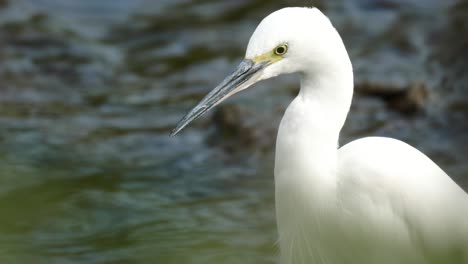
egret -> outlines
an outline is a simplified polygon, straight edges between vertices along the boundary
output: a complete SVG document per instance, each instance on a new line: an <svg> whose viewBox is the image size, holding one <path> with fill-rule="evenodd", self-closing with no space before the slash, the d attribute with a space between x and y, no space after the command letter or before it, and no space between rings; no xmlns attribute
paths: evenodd
<svg viewBox="0 0 468 264"><path fill-rule="evenodd" d="M175 135L188 124L227 98L259 81L282 74L299 73L301 86L299 93L286 110L280 124L277 137L274 174L275 181L276 213L281 263L306 264L468 264L468 195L440 168L423 153L399 140L382 137L369 137L356 140L342 147L338 146L339 134L349 111L353 92L353 72L351 63L342 39L327 17L316 8L291 7L278 10L262 20L249 41L245 57L236 70L215 88L181 120L170 135Z"/></svg>

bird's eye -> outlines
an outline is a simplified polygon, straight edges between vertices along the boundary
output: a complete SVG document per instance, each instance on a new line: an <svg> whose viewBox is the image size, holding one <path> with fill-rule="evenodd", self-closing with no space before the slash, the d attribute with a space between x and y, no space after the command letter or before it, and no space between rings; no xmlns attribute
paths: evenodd
<svg viewBox="0 0 468 264"><path fill-rule="evenodd" d="M274 53L277 55L283 55L287 52L288 48L289 47L285 44L283 44L275 48Z"/></svg>

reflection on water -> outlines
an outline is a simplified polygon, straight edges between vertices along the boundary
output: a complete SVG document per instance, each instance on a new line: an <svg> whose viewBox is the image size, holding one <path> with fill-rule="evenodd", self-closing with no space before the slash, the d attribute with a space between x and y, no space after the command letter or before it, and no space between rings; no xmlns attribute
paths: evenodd
<svg viewBox="0 0 468 264"><path fill-rule="evenodd" d="M343 133L343 142L368 134L389 135L411 142L437 161L461 184L468 186L468 168L464 161L468 127L462 121L467 112L463 82L466 60L450 60L466 51L454 41L439 41L440 34L449 40L466 34L466 28L457 27L466 17L448 15L468 8L464 0L455 7L452 1L288 1L273 3L262 1L185 1L116 0L66 2L55 0L2 0L0 4L0 196L0 263L274 263L276 259L274 207L272 170L274 138L281 113L298 89L294 76L267 82L225 104L214 116L201 119L174 139L166 135L184 113L239 62L250 35L261 18L272 11L286 5L318 5L329 15L345 39L355 66L357 87L369 86L397 92L419 81L429 90L430 98L413 116L401 112L379 96L356 95L352 111Z"/></svg>

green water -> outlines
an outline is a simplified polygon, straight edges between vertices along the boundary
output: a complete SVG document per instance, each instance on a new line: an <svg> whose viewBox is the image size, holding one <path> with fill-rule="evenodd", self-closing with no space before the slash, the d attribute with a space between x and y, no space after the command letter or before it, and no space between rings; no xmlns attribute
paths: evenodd
<svg viewBox="0 0 468 264"><path fill-rule="evenodd" d="M276 263L277 255L274 210L273 157L276 128L284 109L297 91L297 82L294 75L266 82L226 103L214 114L199 120L177 137L169 139L168 134L182 115L240 61L250 35L261 18L277 8L289 5L318 5L330 16L343 36L354 63L357 85L368 83L402 90L411 83L422 80L432 95L419 113L409 115L394 108L379 97L356 95L351 113L343 133L343 142L366 135L387 135L403 139L418 147L435 160L463 186L468 186L467 150L466 105L462 69L466 69L466 62L447 64L447 59L458 46L435 40L436 34L449 34L444 40L460 34L455 10L467 10L463 0L454 8L451 1L276 1L197 1L103 0L99 1L3 0L0 4L0 263Z"/></svg>

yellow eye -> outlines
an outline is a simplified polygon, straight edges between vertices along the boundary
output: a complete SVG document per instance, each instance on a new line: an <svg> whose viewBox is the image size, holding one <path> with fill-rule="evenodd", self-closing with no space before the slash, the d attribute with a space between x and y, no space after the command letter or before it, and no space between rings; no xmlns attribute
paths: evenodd
<svg viewBox="0 0 468 264"><path fill-rule="evenodd" d="M287 52L288 48L287 44L283 44L281 45L280 45L274 49L274 53L277 55L283 55Z"/></svg>

